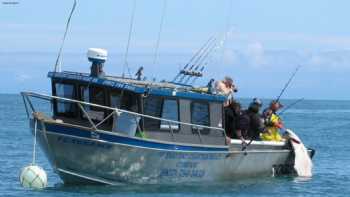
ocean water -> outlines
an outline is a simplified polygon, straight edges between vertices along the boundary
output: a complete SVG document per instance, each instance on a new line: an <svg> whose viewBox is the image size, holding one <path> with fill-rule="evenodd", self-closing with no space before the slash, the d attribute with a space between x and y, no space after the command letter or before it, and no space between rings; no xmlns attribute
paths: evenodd
<svg viewBox="0 0 350 197"><path fill-rule="evenodd" d="M128 184L117 186L64 186L59 178L52 170L42 152L38 151L37 162L48 172L49 187L43 190L38 191L22 188L19 182L19 171L32 161L33 138L29 132L27 119L21 97L17 95L0 95L0 192L0 196L62 196L66 197L81 196L154 196L177 196L181 197L204 196L320 196L350 196L350 101L315 101L307 100L300 103L285 113L283 117L286 125L298 134L306 145L316 150L316 154L313 160L314 164L313 177L309 179L304 179L290 176L253 178L238 180L234 182L199 183L195 184L173 185L142 185ZM292 103L294 100L285 100L285 104ZM242 103L248 103L243 98Z"/></svg>

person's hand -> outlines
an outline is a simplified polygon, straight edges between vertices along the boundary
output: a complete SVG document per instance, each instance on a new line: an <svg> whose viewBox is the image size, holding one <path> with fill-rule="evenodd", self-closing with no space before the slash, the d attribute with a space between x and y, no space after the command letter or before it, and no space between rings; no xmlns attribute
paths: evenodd
<svg viewBox="0 0 350 197"><path fill-rule="evenodd" d="M231 138L230 137L226 137L226 145L230 145L231 143Z"/></svg>

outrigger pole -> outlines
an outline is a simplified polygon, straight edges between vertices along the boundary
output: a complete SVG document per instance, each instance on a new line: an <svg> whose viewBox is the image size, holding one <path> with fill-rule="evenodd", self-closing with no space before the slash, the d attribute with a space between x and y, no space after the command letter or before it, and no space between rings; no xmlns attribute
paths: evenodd
<svg viewBox="0 0 350 197"><path fill-rule="evenodd" d="M70 24L71 18L75 10L77 2L78 1L74 0L73 6L70 13L69 17L67 21L64 35L62 41L59 51L56 61L54 69L54 72L56 72L61 69L60 68L61 55L65 41L66 37Z"/></svg>
<svg viewBox="0 0 350 197"><path fill-rule="evenodd" d="M276 100L277 102L279 101L281 97L284 93L288 87L298 71L301 67L301 65L299 65L292 74L290 78L289 79L280 93Z"/></svg>

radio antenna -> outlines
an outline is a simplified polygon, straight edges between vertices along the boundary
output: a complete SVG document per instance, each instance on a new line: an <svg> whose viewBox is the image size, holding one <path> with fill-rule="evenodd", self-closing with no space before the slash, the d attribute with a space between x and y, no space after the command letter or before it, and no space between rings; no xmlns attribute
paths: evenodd
<svg viewBox="0 0 350 197"><path fill-rule="evenodd" d="M124 79L125 75L125 68L127 68L129 76L131 77L130 69L128 63L128 56L130 43L133 30L134 23L134 19L136 10L136 2L137 4L136 0L134 0L133 3L132 13L131 18L129 29L128 39L127 43L126 50L124 58L124 63L122 76Z"/></svg>
<svg viewBox="0 0 350 197"><path fill-rule="evenodd" d="M154 66L156 64L158 57L158 52L160 43L161 35L163 28L164 21L166 13L167 4L167 0L164 0L162 11L160 24L159 29L157 40L156 44L154 57L153 62Z"/></svg>
<svg viewBox="0 0 350 197"><path fill-rule="evenodd" d="M55 73L56 72L61 70L61 56L65 41L67 33L69 29L71 19L76 7L77 3L77 2L78 1L74 0L73 6L70 13L69 17L67 21L64 35L62 41L59 51L56 61L54 69Z"/></svg>

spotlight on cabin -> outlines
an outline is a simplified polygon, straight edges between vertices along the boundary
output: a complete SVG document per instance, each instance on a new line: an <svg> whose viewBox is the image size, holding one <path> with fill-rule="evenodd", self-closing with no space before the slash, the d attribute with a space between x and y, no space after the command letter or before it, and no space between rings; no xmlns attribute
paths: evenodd
<svg viewBox="0 0 350 197"><path fill-rule="evenodd" d="M93 63L92 64L91 67L91 71L90 76L95 77L103 77L105 74L103 70L103 66L107 58L108 53L107 50L99 48L89 48L87 54L88 60Z"/></svg>

